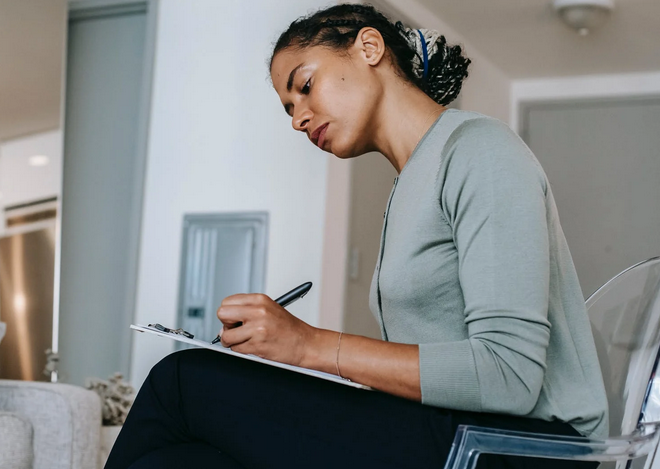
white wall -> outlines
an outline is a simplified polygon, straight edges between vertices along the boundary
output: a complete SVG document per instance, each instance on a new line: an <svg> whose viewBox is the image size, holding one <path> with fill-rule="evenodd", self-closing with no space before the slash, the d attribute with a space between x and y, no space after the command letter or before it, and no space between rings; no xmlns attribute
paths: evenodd
<svg viewBox="0 0 660 469"><path fill-rule="evenodd" d="M349 245L349 211L351 192L351 175L352 161L341 160L329 154L328 159L326 189L325 224L323 240L323 257L321 299L319 327L335 330L343 330L347 268L346 255Z"/></svg>
<svg viewBox="0 0 660 469"><path fill-rule="evenodd" d="M196 0L192 2L161 0L159 10L152 107L144 201L135 322L175 324L182 222L184 213L265 210L271 212L265 293L277 296L308 279L316 284L309 295L292 307L292 312L311 324L318 324L326 191L327 156L311 144L303 134L292 130L290 121L268 79L267 59L271 50L271 44L293 19L322 4L319 0L286 1ZM174 349L171 341L141 334L134 336L131 381L139 387L152 365Z"/></svg>

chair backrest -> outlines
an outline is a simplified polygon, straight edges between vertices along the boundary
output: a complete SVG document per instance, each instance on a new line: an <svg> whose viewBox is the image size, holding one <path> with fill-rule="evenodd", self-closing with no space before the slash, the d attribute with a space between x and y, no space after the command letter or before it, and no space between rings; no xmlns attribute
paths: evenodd
<svg viewBox="0 0 660 469"><path fill-rule="evenodd" d="M587 299L586 303L605 384L610 409L610 435L625 435L631 433L640 422L660 421L660 376L655 377L660 349L660 257L656 257L633 266L614 277Z"/></svg>

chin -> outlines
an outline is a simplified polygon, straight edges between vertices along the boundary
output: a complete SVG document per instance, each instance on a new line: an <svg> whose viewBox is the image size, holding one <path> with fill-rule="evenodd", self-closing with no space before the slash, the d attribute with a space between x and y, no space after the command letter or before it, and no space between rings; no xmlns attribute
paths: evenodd
<svg viewBox="0 0 660 469"><path fill-rule="evenodd" d="M337 157L341 159L348 159L356 157L366 153L355 148L350 146L335 145L331 145L330 153Z"/></svg>
<svg viewBox="0 0 660 469"><path fill-rule="evenodd" d="M349 159L354 157L358 155L346 152L336 151L332 150L331 153L338 158L343 159Z"/></svg>

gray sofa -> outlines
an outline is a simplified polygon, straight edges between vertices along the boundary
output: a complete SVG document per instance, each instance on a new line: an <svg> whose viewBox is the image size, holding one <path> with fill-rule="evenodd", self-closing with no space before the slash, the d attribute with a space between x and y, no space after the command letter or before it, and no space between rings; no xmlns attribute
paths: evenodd
<svg viewBox="0 0 660 469"><path fill-rule="evenodd" d="M64 384L7 380L0 380L0 469L97 469L99 462L99 444L101 425L101 403L97 394L81 387Z"/></svg>

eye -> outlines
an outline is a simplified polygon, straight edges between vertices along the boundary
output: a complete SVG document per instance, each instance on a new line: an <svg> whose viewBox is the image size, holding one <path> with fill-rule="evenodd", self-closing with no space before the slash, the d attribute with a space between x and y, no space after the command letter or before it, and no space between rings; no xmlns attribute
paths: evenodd
<svg viewBox="0 0 660 469"><path fill-rule="evenodd" d="M309 78L303 87L302 86L301 93L304 94L309 94L311 81L311 77L310 80Z"/></svg>

